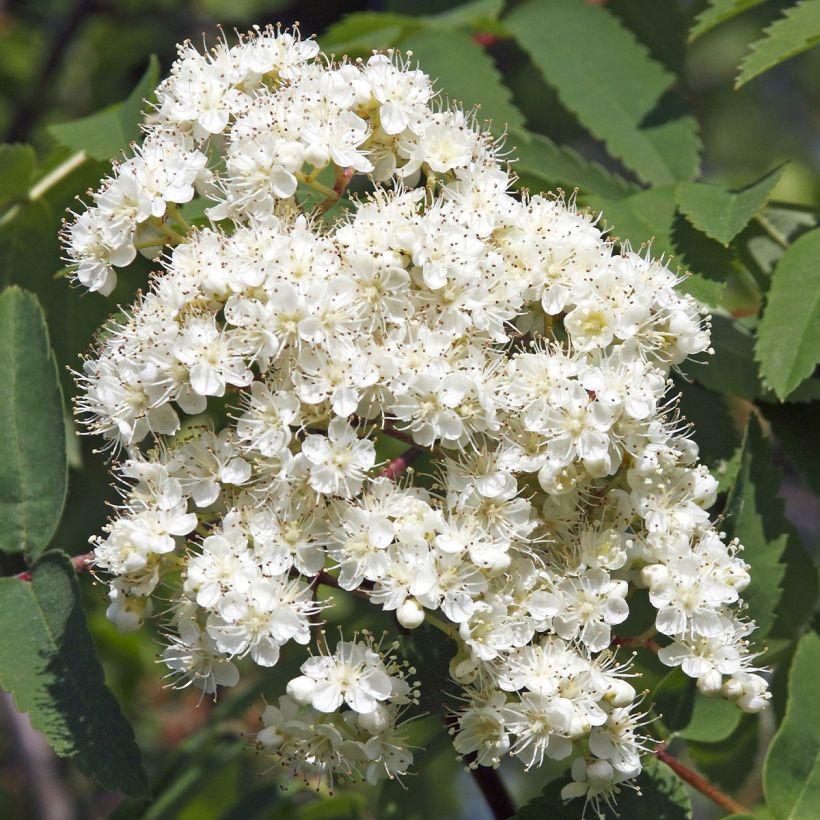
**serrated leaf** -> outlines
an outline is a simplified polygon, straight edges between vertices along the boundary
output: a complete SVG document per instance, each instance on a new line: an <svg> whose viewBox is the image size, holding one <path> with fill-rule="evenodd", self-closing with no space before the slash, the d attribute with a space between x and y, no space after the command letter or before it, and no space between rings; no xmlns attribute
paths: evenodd
<svg viewBox="0 0 820 820"><path fill-rule="evenodd" d="M752 79L779 64L815 46L820 44L820 0L802 0L784 11L784 15L765 30L764 37L752 44L751 49L741 64L735 87L739 88Z"/></svg>
<svg viewBox="0 0 820 820"><path fill-rule="evenodd" d="M583 193L594 193L613 200L637 191L636 187L620 176L609 171L598 163L586 159L569 146L559 146L543 135L526 132L521 140L516 139L521 132L512 131L510 136L514 147L512 168L522 177L522 181L534 188L534 193L548 189L557 183L572 188L579 187ZM532 186L532 182L536 183L537 187Z"/></svg>
<svg viewBox="0 0 820 820"><path fill-rule="evenodd" d="M26 194L36 165L36 156L34 150L31 146L22 144L1 144L0 149L0 207L20 198Z"/></svg>
<svg viewBox="0 0 820 820"><path fill-rule="evenodd" d="M512 101L512 94L504 84L491 56L469 36L463 32L426 29L402 37L399 44L403 50L411 50L423 69L450 100L461 102L466 110L479 105L478 116L481 121L489 119L493 121L495 131L500 132L507 128L523 128L524 117Z"/></svg>
<svg viewBox="0 0 820 820"><path fill-rule="evenodd" d="M637 192L616 201L597 196L591 197L591 203L596 210L601 208L603 224L610 228L613 237L628 241L634 250L651 241L653 257L665 256L672 270L680 269L695 274L682 282L681 289L692 294L701 301L713 305L718 304L730 269L730 255L718 243L692 229L677 211L675 201L675 187L663 186Z"/></svg>
<svg viewBox="0 0 820 820"><path fill-rule="evenodd" d="M710 390L724 394L731 394L749 399L758 398L763 392L753 357L755 339L752 333L738 322L726 316L714 315L712 319L712 343L714 354L702 362L690 362L685 365L686 372L700 384Z"/></svg>
<svg viewBox="0 0 820 820"><path fill-rule="evenodd" d="M643 759L643 770L636 780L640 791L622 786L611 808L601 803L602 818L651 818L655 820L688 820L692 815L691 803L685 785L675 773L651 756ZM561 789L568 781L562 778L547 785L541 795L531 800L514 815L513 820L575 820L582 816L584 803L582 797L564 803L560 795Z"/></svg>
<svg viewBox="0 0 820 820"><path fill-rule="evenodd" d="M153 54L141 79L129 96L123 101L86 117L66 123L55 124L48 128L49 133L59 142L75 151L83 151L90 157L100 160L106 160L119 156L135 140L139 138L142 113L146 107L145 100L151 97L159 79L159 61Z"/></svg>
<svg viewBox="0 0 820 820"><path fill-rule="evenodd" d="M455 7L427 17L431 21L453 28L467 27L471 28L489 21L496 21L505 7L504 0L472 0L474 1L460 4Z"/></svg>
<svg viewBox="0 0 820 820"><path fill-rule="evenodd" d="M531 0L516 8L503 19L504 24L541 71L546 81L555 88L561 101L593 135L604 142L610 154L619 159L645 182L661 185L695 177L699 163L700 142L696 121L690 116L664 115L661 99L674 82L674 76L649 56L645 47L604 7L568 0Z"/></svg>
<svg viewBox="0 0 820 820"><path fill-rule="evenodd" d="M718 25L747 10L761 4L767 0L712 0L697 16L689 33L689 41L693 41Z"/></svg>
<svg viewBox="0 0 820 820"><path fill-rule="evenodd" d="M768 289L768 279L786 248L804 233L820 226L820 215L814 210L801 206L790 205L778 202L766 206L754 216L752 221L735 243L743 262L757 277L763 290Z"/></svg>
<svg viewBox="0 0 820 820"><path fill-rule="evenodd" d="M786 715L769 748L764 765L763 782L767 805L776 820L815 820L820 802L820 690L817 685L817 673L820 668L820 637L815 633L809 633L802 638L795 653L789 676Z"/></svg>
<svg viewBox="0 0 820 820"><path fill-rule="evenodd" d="M719 185L693 182L683 182L678 184L676 192L677 205L694 227L726 246L744 229L754 215L764 204L783 173L784 166L780 166L745 188L735 191L731 191Z"/></svg>
<svg viewBox="0 0 820 820"><path fill-rule="evenodd" d="M686 53L686 29L689 18L682 5L675 3L659 3L655 0L609 0L608 7L626 26L642 42L649 48L652 57L675 73L680 75L684 68Z"/></svg>
<svg viewBox="0 0 820 820"><path fill-rule="evenodd" d="M707 389L678 377L674 377L674 389L680 393L680 412L687 422L694 424L694 437L697 442L701 460L711 469L732 458L740 443L740 437L735 426L735 422L730 412L725 395Z"/></svg>
<svg viewBox="0 0 820 820"><path fill-rule="evenodd" d="M779 405L764 404L761 408L767 420L772 426L773 432L791 462L806 482L816 493L820 494L820 460L816 457L820 449L820 426L816 423L820 417L820 400L802 405L787 404Z"/></svg>
<svg viewBox="0 0 820 820"><path fill-rule="evenodd" d="M764 438L756 418L751 416L748 423L737 477L727 499L724 526L728 539L738 538L744 548L742 559L750 565L751 582L743 593L748 615L758 624L753 639L760 646L774 623L775 611L783 593L782 584L786 567L781 561L788 537L788 528L785 520L783 502L777 495L781 481L779 470L773 465L770 445Z"/></svg>
<svg viewBox="0 0 820 820"><path fill-rule="evenodd" d="M117 701L105 685L103 673L79 602L75 571L69 558L63 552L46 553L34 566L31 583L12 578L0 578L0 685L13 695L18 708L28 713L33 727L44 734L58 755L72 758L81 770L96 779L104 788L135 796L145 795L148 791L147 779L131 727L123 716Z"/></svg>
<svg viewBox="0 0 820 820"><path fill-rule="evenodd" d="M755 356L760 365L761 376L782 401L809 376L820 359L820 263L820 228L803 235L785 250L774 270L763 316L758 328Z"/></svg>
<svg viewBox="0 0 820 820"><path fill-rule="evenodd" d="M48 545L58 525L65 500L67 480L63 403L54 356L51 350L44 316L35 296L13 286L0 295L0 412L5 428L0 440L0 549L10 552L24 551L30 560L36 558Z"/></svg>
<svg viewBox="0 0 820 820"><path fill-rule="evenodd" d="M321 37L322 49L329 53L358 55L368 54L375 49L385 49L395 45L402 34L416 29L424 25L423 20L398 14L371 12L357 12L344 17L338 22L330 26Z"/></svg>

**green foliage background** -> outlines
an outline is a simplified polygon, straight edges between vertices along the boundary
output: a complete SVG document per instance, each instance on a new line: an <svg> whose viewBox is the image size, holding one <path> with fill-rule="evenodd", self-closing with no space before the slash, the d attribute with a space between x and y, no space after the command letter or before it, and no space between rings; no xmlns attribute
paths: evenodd
<svg viewBox="0 0 820 820"><path fill-rule="evenodd" d="M678 377L683 412L696 426L703 457L722 482L716 513L728 534L742 539L754 579L746 595L773 678L773 708L762 716L743 716L724 702L702 699L679 671L668 673L648 650L637 650L659 736L673 753L761 819L812 820L820 815L820 640L815 633L817 512L820 387L820 49L820 0L522 0L335 2L271 0L27 0L5 3L0 14L0 404L0 682L64 761L50 763L57 784L46 794L44 769L31 770L8 706L0 714L0 813L5 818L45 817L51 799L61 801L71 816L132 818L475 818L489 815L478 791L457 761L435 713L447 707L446 651L432 635L414 633L403 648L419 669L430 716L415 723L418 776L380 790L349 788L330 795L294 785L286 794L268 764L248 750L262 696L276 697L299 661L291 656L273 671L245 675L242 687L214 704L192 692L164 689L154 633L120 636L105 619L105 590L71 561L104 523L111 494L105 462L89 440L77 440L67 404L75 389L68 371L114 305L128 301L150 270L123 277L111 301L73 291L64 278L57 235L63 214L137 135L142 102L173 59L175 42L258 23L299 21L329 51L354 57L392 46L411 51L448 97L479 109L514 150L521 183L533 190L575 190L579 205L602 212L613 236L636 247L646 243L692 274L684 286L713 308L714 355L708 367L693 365ZM655 760L640 780L645 797L625 796L622 817L713 817L726 815ZM561 770L548 767L525 776L515 765L501 772L524 818L580 817L580 805L559 803ZM332 615L347 626L395 629L354 602L339 602Z"/></svg>

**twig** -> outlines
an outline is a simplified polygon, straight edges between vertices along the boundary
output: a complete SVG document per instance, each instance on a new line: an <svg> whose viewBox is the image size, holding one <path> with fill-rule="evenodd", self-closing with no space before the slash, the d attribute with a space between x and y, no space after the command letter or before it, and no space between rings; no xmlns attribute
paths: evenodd
<svg viewBox="0 0 820 820"><path fill-rule="evenodd" d="M395 480L401 477L414 461L426 452L418 447L410 447L403 453L389 462L381 472L379 476Z"/></svg>
<svg viewBox="0 0 820 820"><path fill-rule="evenodd" d="M730 814L751 814L748 809L707 781L694 771L682 763L668 752L665 746L660 746L654 752L655 756L670 768L684 781Z"/></svg>
<svg viewBox="0 0 820 820"><path fill-rule="evenodd" d="M497 769L483 766L468 769L488 805L495 820L505 820L511 817L517 812Z"/></svg>

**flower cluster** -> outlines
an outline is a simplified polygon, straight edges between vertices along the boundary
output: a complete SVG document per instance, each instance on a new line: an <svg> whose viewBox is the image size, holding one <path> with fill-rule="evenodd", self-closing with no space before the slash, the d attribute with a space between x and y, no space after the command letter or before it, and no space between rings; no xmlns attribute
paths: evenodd
<svg viewBox="0 0 820 820"><path fill-rule="evenodd" d="M722 694L750 712L766 706L766 681L754 670L740 594L750 580L738 543L726 544L707 514L717 489L670 397L670 369L710 348L708 320L695 300L676 289L681 278L648 255L615 248L591 218L562 197L516 195L512 170L473 115L438 104L428 77L393 54L334 64L292 33L266 29L202 55L186 44L158 93L142 145L105 180L89 208L65 229L66 246L80 284L106 294L138 250L158 260L159 271L133 307L108 324L82 370L77 414L118 456L124 502L95 545L96 565L112 574L109 616L124 630L140 626L159 584L171 604L165 660L174 675L210 691L238 680L238 658L271 667L287 642L307 645L321 608L311 593L319 582L358 592L410 630L428 620L454 639L451 675L465 689L453 743L479 765L496 766L507 752L533 767L547 757L572 761L570 796L607 799L640 770L639 698L612 649L635 601L653 607L660 660L694 678L703 694ZM277 707L269 707L259 742L296 770L378 778L404 773L412 758L394 729L407 690L371 645L341 643L334 654L309 659ZM185 205L197 195L209 204L206 217L189 227ZM385 466L383 452L389 438L410 446ZM417 457L429 467L402 476Z"/></svg>
<svg viewBox="0 0 820 820"><path fill-rule="evenodd" d="M279 697L278 706L268 706L261 718L265 728L256 736L259 748L269 752L295 775L327 777L330 781L337 777L363 779L372 784L407 773L413 761L413 755L397 724L406 705L415 701L415 691L405 679L405 669L392 657L384 658L370 640L338 643L333 654L310 657L301 667L303 675L288 682L286 695ZM343 704L350 708L339 711Z"/></svg>

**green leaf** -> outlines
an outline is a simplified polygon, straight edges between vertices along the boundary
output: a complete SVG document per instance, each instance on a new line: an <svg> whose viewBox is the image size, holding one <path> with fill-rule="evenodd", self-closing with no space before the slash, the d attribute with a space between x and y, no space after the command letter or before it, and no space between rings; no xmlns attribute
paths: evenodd
<svg viewBox="0 0 820 820"><path fill-rule="evenodd" d="M756 399L764 392L753 360L754 336L750 331L738 322L726 316L714 315L712 319L712 343L715 353L702 363L686 363L686 372L700 384L713 391L725 394L731 394L749 399Z"/></svg>
<svg viewBox="0 0 820 820"><path fill-rule="evenodd" d="M436 86L452 101L460 101L466 109L479 105L478 115L480 120L492 119L497 132L504 131L506 126L513 128L523 128L524 117L512 101L512 94L504 84L491 56L466 33L440 30L430 28L410 34L400 40L400 48L413 51L413 59L418 61L423 71L436 81Z"/></svg>
<svg viewBox="0 0 820 820"><path fill-rule="evenodd" d="M804 405L786 404L779 405L765 404L760 408L771 425L775 436L780 443L788 458L806 482L816 493L820 494L820 460L816 457L820 449L820 426L816 423L820 416L820 402L816 401Z"/></svg>
<svg viewBox="0 0 820 820"><path fill-rule="evenodd" d="M678 184L676 195L677 205L694 227L726 246L743 230L757 211L765 204L766 200L783 173L784 166L779 166L756 182L738 191L730 191L719 185L691 182L683 182Z"/></svg>
<svg viewBox="0 0 820 820"><path fill-rule="evenodd" d="M734 731L726 739L706 742L687 741L687 749L699 771L709 780L726 790L733 791L748 779L752 768L750 763L754 758L759 745L760 725L760 716L741 713L737 706L731 704L736 711L740 712L740 718Z"/></svg>
<svg viewBox="0 0 820 820"><path fill-rule="evenodd" d="M624 786L616 796L614 807L607 808L602 804L603 818L651 818L655 820L688 820L692 815L691 803L686 788L681 780L672 770L660 763L652 756L643 759L643 770L636 780L639 791ZM541 795L531 800L514 815L513 820L576 820L583 815L583 800L579 798L565 803L560 796L561 789L568 781L562 778L547 785Z"/></svg>
<svg viewBox="0 0 820 820"><path fill-rule="evenodd" d="M758 644L762 643L774 623L775 611L783 593L782 584L785 572L785 565L780 563L788 537L783 501L777 496L781 481L780 473L773 463L770 445L764 438L756 418L752 415L747 426L738 474L727 500L724 524L728 539L738 538L744 549L741 557L750 565L751 583L743 593L749 617L758 623L754 638Z"/></svg>
<svg viewBox="0 0 820 820"><path fill-rule="evenodd" d="M778 202L766 206L753 217L752 221L734 243L742 262L755 276L762 290L767 290L769 286L769 278L785 249L801 235L820 226L820 215L814 210Z"/></svg>
<svg viewBox="0 0 820 820"><path fill-rule="evenodd" d="M820 43L820 0L801 0L786 10L781 18L776 21L764 32L765 36L752 45L750 51L742 62L735 86L739 88L756 76Z"/></svg>
<svg viewBox="0 0 820 820"><path fill-rule="evenodd" d="M756 358L759 362L761 375L781 400L786 398L801 382L809 376L820 359L820 234L820 228L803 235L787 248L774 270L764 313L758 328Z"/></svg>
<svg viewBox="0 0 820 820"><path fill-rule="evenodd" d="M767 0L711 0L706 7L697 16L689 33L690 42L720 24L749 9L761 4Z"/></svg>
<svg viewBox="0 0 820 820"><path fill-rule="evenodd" d="M561 101L593 135L604 142L610 154L619 159L645 182L662 185L693 178L698 171L700 144L696 122L692 117L666 113L660 99L674 82L674 76L648 56L646 48L604 7L570 0L531 0L513 9L502 21L541 71L546 81L556 89Z"/></svg>
<svg viewBox="0 0 820 820"><path fill-rule="evenodd" d="M617 199L636 191L636 187L620 176L609 171L598 163L586 159L569 146L558 146L547 137L530 132L525 133L522 140L516 141L520 132L512 131L510 136L514 147L513 168L519 175L523 184L528 185L534 193L549 189L557 183L573 188L578 186L583 193L590 192L612 199Z"/></svg>
<svg viewBox="0 0 820 820"><path fill-rule="evenodd" d="M820 690L817 685L817 674L820 667L820 637L815 633L810 633L801 638L790 669L786 715L771 744L764 763L763 782L767 804L776 820L815 820L820 803Z"/></svg>
<svg viewBox="0 0 820 820"><path fill-rule="evenodd" d="M6 427L0 439L0 549L11 552L24 551L29 559L34 559L47 547L58 525L65 500L67 481L63 403L54 356L51 350L44 316L35 296L13 286L0 294L0 404L0 415Z"/></svg>
<svg viewBox="0 0 820 820"><path fill-rule="evenodd" d="M57 236L59 225L46 201L40 200L22 203L12 211L7 212L5 220L0 225L0 282L4 285L23 282L31 289L47 280L49 287L54 287L50 278L59 263Z"/></svg>
<svg viewBox="0 0 820 820"><path fill-rule="evenodd" d="M497 20L504 8L504 0L472 0L474 1L460 4L453 8L428 17L429 21L454 28L468 28L472 29Z"/></svg>
<svg viewBox="0 0 820 820"><path fill-rule="evenodd" d="M711 469L732 458L740 443L740 437L729 409L725 395L707 389L678 377L674 377L675 389L680 392L680 410L687 422L694 424L694 437L698 445L701 460Z"/></svg>
<svg viewBox="0 0 820 820"><path fill-rule="evenodd" d="M329 53L363 55L369 54L373 49L385 49L395 45L403 34L424 26L423 20L398 14L370 12L360 12L347 15L340 21L329 27L321 37L322 49Z"/></svg>
<svg viewBox="0 0 820 820"><path fill-rule="evenodd" d="M0 149L0 207L23 197L27 192L36 164L36 156L34 150L31 146L22 144L1 144Z"/></svg>
<svg viewBox="0 0 820 820"><path fill-rule="evenodd" d="M688 726L691 721L695 702L696 688L695 681L689 677L680 669L676 668L667 673L656 689L653 696L655 710L665 727L671 732L676 732Z"/></svg>
<svg viewBox="0 0 820 820"><path fill-rule="evenodd" d="M773 635L784 636L789 640L794 640L801 634L817 609L820 579L814 557L807 551L795 529L787 521L787 543L782 557L786 567L783 582L784 589L788 590L788 594L783 595L776 611L776 620L772 631Z"/></svg>
<svg viewBox="0 0 820 820"><path fill-rule="evenodd" d="M142 78L128 97L123 101L79 120L53 125L48 128L49 133L59 142L75 151L83 151L90 157L101 160L111 159L121 154L131 143L139 138L142 113L146 106L145 101L151 97L159 79L159 61L153 54Z"/></svg>
<svg viewBox="0 0 820 820"><path fill-rule="evenodd" d="M616 200L595 196L591 197L591 205L603 211L603 223L612 228L612 235L623 241L628 241L634 250L651 241L653 256L664 255L673 270L680 268L695 274L686 279L680 288L708 304L717 305L725 285L724 281L730 270L730 257L727 251L715 241L694 230L677 212L675 202L675 187L664 186L638 192Z"/></svg>
<svg viewBox="0 0 820 820"><path fill-rule="evenodd" d="M28 713L33 727L44 733L57 754L72 758L81 770L94 778L105 788L136 796L147 794L148 784L132 729L124 717L116 700L105 685L103 675L78 597L76 575L70 560L63 552L46 553L34 566L31 583L10 577L0 579L0 685L13 695L18 708Z"/></svg>
<svg viewBox="0 0 820 820"><path fill-rule="evenodd" d="M676 733L680 738L690 741L713 743L725 740L735 731L743 715L742 711L733 703L719 697L707 697L698 692L695 696L689 723Z"/></svg>

